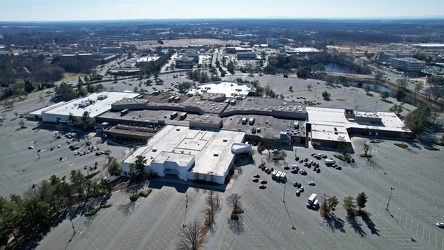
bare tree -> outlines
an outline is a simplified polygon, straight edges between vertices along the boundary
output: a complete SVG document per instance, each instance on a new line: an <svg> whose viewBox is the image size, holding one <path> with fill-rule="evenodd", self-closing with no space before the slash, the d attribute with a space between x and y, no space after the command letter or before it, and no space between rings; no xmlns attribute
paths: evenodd
<svg viewBox="0 0 444 250"><path fill-rule="evenodd" d="M45 98L44 97L43 93L40 93L39 96L39 101L43 103L44 103Z"/></svg>
<svg viewBox="0 0 444 250"><path fill-rule="evenodd" d="M313 85L311 83L307 85L307 90L311 92L313 87Z"/></svg>
<svg viewBox="0 0 444 250"><path fill-rule="evenodd" d="M422 85L418 84L416 84L414 90L415 94L415 98L419 92L422 88Z"/></svg>
<svg viewBox="0 0 444 250"><path fill-rule="evenodd" d="M401 88L405 88L408 82L409 81L405 78L400 78L396 80L396 82Z"/></svg>
<svg viewBox="0 0 444 250"><path fill-rule="evenodd" d="M362 142L362 148L364 152L364 156L369 156L371 155L367 153L371 150L370 144L368 144L364 142L363 144Z"/></svg>
<svg viewBox="0 0 444 250"><path fill-rule="evenodd" d="M240 202L241 196L236 193L234 193L230 194L227 198L227 200L231 206L232 206L234 210L238 209L240 206Z"/></svg>
<svg viewBox="0 0 444 250"><path fill-rule="evenodd" d="M25 123L24 119L21 119L19 122L19 124L21 128L25 128Z"/></svg>
<svg viewBox="0 0 444 250"><path fill-rule="evenodd" d="M185 227L183 227L179 234L179 241L177 247L178 249L183 250L196 250L201 249L201 248L203 244L203 237L199 235L200 227L197 221L193 221L195 222L190 223Z"/></svg>

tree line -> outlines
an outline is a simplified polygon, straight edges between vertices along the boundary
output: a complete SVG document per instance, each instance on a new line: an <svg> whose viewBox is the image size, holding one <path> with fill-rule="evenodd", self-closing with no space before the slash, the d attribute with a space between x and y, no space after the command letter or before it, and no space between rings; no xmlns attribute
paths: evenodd
<svg viewBox="0 0 444 250"><path fill-rule="evenodd" d="M70 207L85 201L92 197L99 197L110 193L112 189L110 181L106 179L102 179L98 181L86 178L80 170L72 170L69 178L64 177L60 178L53 174L48 180L44 180L26 191L23 196L14 194L7 198L0 196L0 245L14 248L18 248L36 235L65 212ZM13 236L13 241L9 241Z"/></svg>

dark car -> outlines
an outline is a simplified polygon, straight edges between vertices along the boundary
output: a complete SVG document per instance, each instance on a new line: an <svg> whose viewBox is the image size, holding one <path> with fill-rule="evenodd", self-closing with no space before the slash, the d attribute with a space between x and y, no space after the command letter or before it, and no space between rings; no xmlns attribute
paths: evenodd
<svg viewBox="0 0 444 250"><path fill-rule="evenodd" d="M318 173L320 173L320 169L318 167L316 171Z"/></svg>
<svg viewBox="0 0 444 250"><path fill-rule="evenodd" d="M335 168L335 169L340 170L341 170L343 169L339 166L338 166L336 167Z"/></svg>
<svg viewBox="0 0 444 250"><path fill-rule="evenodd" d="M260 183L263 184L267 184L267 181L265 180L261 180Z"/></svg>
<svg viewBox="0 0 444 250"><path fill-rule="evenodd" d="M299 197L301 193L301 191L299 190L296 191L296 196Z"/></svg>
<svg viewBox="0 0 444 250"><path fill-rule="evenodd" d="M294 182L293 184L294 188L295 186L296 188L299 183L298 182Z"/></svg>
<svg viewBox="0 0 444 250"><path fill-rule="evenodd" d="M266 187L266 185L262 184L260 185L259 186L260 189L265 189Z"/></svg>

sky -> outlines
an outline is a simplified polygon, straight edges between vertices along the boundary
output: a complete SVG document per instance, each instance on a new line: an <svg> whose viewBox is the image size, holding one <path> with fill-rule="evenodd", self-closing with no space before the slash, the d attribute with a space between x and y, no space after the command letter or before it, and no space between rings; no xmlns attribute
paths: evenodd
<svg viewBox="0 0 444 250"><path fill-rule="evenodd" d="M192 18L305 18L328 19L338 18L343 19L368 18L384 19L389 18L414 18L435 17L444 18L444 0L0 0L0 21L76 21L99 20L159 19Z"/></svg>

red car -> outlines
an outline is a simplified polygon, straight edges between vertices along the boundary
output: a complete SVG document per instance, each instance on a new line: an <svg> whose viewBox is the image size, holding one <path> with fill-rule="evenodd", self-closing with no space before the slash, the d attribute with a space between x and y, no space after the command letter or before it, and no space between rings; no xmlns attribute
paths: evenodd
<svg viewBox="0 0 444 250"><path fill-rule="evenodd" d="M285 165L284 168L285 170L289 170L291 168L287 165Z"/></svg>
<svg viewBox="0 0 444 250"><path fill-rule="evenodd" d="M262 184L260 185L259 186L260 189L265 189L266 187L266 185Z"/></svg>

